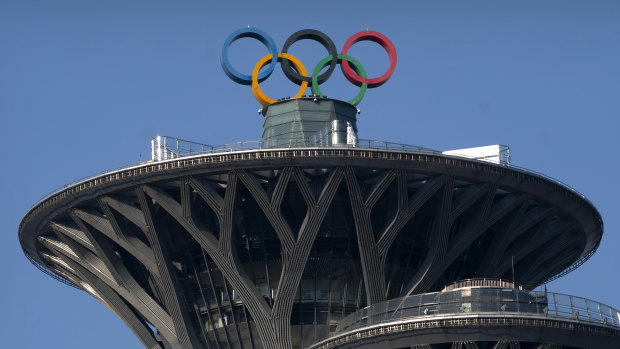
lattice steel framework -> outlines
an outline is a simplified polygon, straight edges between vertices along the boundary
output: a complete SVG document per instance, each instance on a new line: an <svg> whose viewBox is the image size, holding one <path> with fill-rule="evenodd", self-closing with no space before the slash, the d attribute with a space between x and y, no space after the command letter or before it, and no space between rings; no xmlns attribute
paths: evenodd
<svg viewBox="0 0 620 349"><path fill-rule="evenodd" d="M331 335L342 317L367 305L397 297L440 289L449 282L470 277L511 277L511 261L514 256L515 279L531 289L589 255L598 245L603 231L599 214L586 200L545 179L497 165L462 159L417 153L352 149L296 149L292 150L262 150L177 159L118 171L69 188L34 207L22 221L19 237L26 254L41 265L91 294L116 313L132 330L147 348L303 348Z"/></svg>

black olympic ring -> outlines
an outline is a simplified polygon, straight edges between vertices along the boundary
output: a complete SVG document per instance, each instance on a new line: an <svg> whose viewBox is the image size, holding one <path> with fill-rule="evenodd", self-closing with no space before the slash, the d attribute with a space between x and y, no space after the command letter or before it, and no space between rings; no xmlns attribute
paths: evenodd
<svg viewBox="0 0 620 349"><path fill-rule="evenodd" d="M300 40L309 39L318 42L327 49L328 53L332 58L329 64L329 68L323 73L318 76L318 84L324 83L331 75L338 64L338 55L336 46L328 36L318 30L310 29L303 29L292 34L286 41L281 52L286 54L292 44ZM293 68L288 60L282 60L281 65L282 71L288 79L294 83L299 85L303 82L308 82L308 87L312 86L312 76L302 76Z"/></svg>

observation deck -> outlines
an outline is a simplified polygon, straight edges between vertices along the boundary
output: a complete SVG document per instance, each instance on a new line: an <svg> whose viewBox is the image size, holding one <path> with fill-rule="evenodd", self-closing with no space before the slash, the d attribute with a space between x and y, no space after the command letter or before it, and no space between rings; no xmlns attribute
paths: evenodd
<svg viewBox="0 0 620 349"><path fill-rule="evenodd" d="M363 323L345 318L363 308L439 290L456 280L478 277L506 279L514 275L526 291L569 272L587 260L599 245L603 231L601 216L584 195L559 181L513 165L500 152L494 162L414 146L357 139L353 107L347 120L339 120L339 108L324 108L327 115L317 124L292 117L286 122L289 132L271 121L268 141L242 142L218 147L164 137L153 139L152 161L109 171L67 185L43 198L30 209L20 224L19 238L26 256L43 271L68 284L83 289L118 314L148 348L230 347L235 348L304 348L336 335L338 330L361 331ZM435 306L441 316L442 304Z"/></svg>
<svg viewBox="0 0 620 349"><path fill-rule="evenodd" d="M620 311L606 305L584 298L549 292L526 292L507 281L491 279L463 280L447 287L440 292L434 292L393 299L364 308L341 320L335 335L314 345L309 349L354 348L422 348L445 343L462 343L467 347L512 347L515 342L522 342L532 347L543 347L552 343L557 346L597 348L618 348L620 344Z"/></svg>

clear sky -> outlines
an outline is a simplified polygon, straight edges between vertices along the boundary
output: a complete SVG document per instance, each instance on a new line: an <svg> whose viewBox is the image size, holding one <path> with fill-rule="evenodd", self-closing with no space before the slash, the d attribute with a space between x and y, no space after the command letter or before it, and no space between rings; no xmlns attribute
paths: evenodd
<svg viewBox="0 0 620 349"><path fill-rule="evenodd" d="M167 135L214 145L261 138L262 118L248 86L237 85L226 77L218 63L222 44L231 31L250 25L270 33L280 49L289 35L303 28L319 29L331 37L340 50L348 36L367 28L386 34L397 47L398 65L392 79L383 86L367 92L358 123L360 137L417 145L442 150L496 144L511 145L513 163L558 178L584 193L597 207L605 221L605 234L597 254L578 270L548 286L549 290L582 296L620 308L618 271L620 240L620 216L618 212L620 160L620 1L611 1L251 1L52 1L0 0L0 149L2 156L0 215L0 268L2 279L0 290L0 338L5 348L82 348L85 340L90 348L141 348L140 343L115 315L85 293L66 286L39 272L23 255L17 239L18 223L33 203L57 187L104 170L132 164L149 157L148 142L154 135ZM388 68L387 55L374 43L360 43L349 52L374 76ZM238 69L248 71L267 52L257 41L243 40L231 46L231 59ZM329 98L350 99L357 91L337 69L322 89ZM310 70L326 54L319 44L305 40L294 45L291 50ZM266 93L276 98L294 95L298 87L287 81L279 68L262 86Z"/></svg>

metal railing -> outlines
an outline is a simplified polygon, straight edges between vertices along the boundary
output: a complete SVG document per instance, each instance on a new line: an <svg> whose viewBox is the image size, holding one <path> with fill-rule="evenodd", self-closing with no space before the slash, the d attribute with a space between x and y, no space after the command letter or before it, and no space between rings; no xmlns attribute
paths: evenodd
<svg viewBox="0 0 620 349"><path fill-rule="evenodd" d="M442 152L428 148L403 144L382 141L370 140L358 140L356 144L333 144L324 142L322 138L292 139L287 142L280 142L276 145L272 145L268 142L261 140L236 142L222 145L215 146L198 143L166 136L157 136L151 140L151 157L152 161L162 161L170 159L175 159L183 157L228 152L251 150L312 147L337 147L354 148L379 149L420 152L438 155L442 155Z"/></svg>
<svg viewBox="0 0 620 349"><path fill-rule="evenodd" d="M151 139L151 160L155 161L159 161L197 154L202 154L206 153L214 148L213 146L171 137L163 136L158 136Z"/></svg>
<svg viewBox="0 0 620 349"><path fill-rule="evenodd" d="M455 155L445 155L440 151L424 147L376 140L359 139L357 144L324 145L310 140L292 140L287 144L279 144L275 146L263 146L263 140L237 142L215 146L208 145L165 136L158 136L161 140L159 146L162 150L159 157L156 149L152 148L157 146L154 141L157 137L151 141L152 151L152 159L132 165L110 169L82 179L68 183L61 187L51 192L33 204L33 208L50 197L72 186L124 169L150 164L154 162L174 160L185 157L231 152L257 150L288 149L309 147L328 148L358 148L365 149L410 152L441 156L445 157L464 158L486 164L491 164L482 160L477 160L467 156ZM552 182L574 193L584 199L593 207L592 203L580 192L561 181L541 173L510 164L492 164L493 165L508 168L539 177Z"/></svg>
<svg viewBox="0 0 620 349"><path fill-rule="evenodd" d="M333 148L336 147L399 151L403 151L462 158L488 163L482 159L477 159L469 155L457 154L444 154L444 152L424 147L376 140L359 139L356 144L327 144L313 138L303 140L295 139L291 139L287 144L279 144L276 146L264 144L263 140L247 141L238 142L215 146L193 142L166 136L159 136L151 139L152 155L152 161L161 161L169 159L174 159L182 157L238 151L272 149L278 148L325 147ZM555 183L573 192L592 205L585 195L563 182L547 175L518 166L514 165L510 163L510 155L508 146L501 146L502 149L499 157L504 157L505 161L500 161L500 163L492 162L496 165L521 171L531 175L537 176ZM153 149L157 138L163 139L162 147L166 150L169 155L167 158L157 158L157 151Z"/></svg>
<svg viewBox="0 0 620 349"><path fill-rule="evenodd" d="M620 312L616 309L592 300L563 294L548 292L536 292L528 293L512 288L486 287L488 288L465 288L452 291L421 294L390 300L367 307L356 312L343 319L339 324L336 330L337 335L343 333L370 326L388 323L429 318L445 315L466 315L470 314L495 316L500 315L514 315L537 316L548 318L559 318L605 325L609 326L620 327Z"/></svg>

